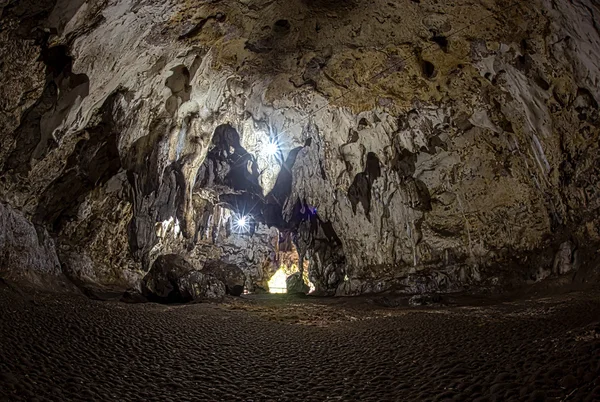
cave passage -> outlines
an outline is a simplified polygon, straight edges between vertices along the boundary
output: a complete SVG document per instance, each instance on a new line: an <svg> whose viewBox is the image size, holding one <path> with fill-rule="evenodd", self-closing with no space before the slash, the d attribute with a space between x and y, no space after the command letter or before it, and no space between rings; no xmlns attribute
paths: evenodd
<svg viewBox="0 0 600 402"><path fill-rule="evenodd" d="M239 0L0 0L0 401L120 401L161 402L188 401L432 401L600 401L600 0L460 0Z"/></svg>

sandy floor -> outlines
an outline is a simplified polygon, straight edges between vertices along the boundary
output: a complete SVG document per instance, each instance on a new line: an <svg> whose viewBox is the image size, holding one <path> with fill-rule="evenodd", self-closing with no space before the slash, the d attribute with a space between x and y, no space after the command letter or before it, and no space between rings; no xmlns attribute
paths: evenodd
<svg viewBox="0 0 600 402"><path fill-rule="evenodd" d="M93 301L80 297L39 294L25 296L0 284L0 400L109 401L322 401L326 400L367 401L455 400L600 401L600 292L571 293L549 298L488 303L476 301L434 308L385 307L395 303L382 299L302 299L278 298L230 299L223 305L196 304L176 306Z"/></svg>

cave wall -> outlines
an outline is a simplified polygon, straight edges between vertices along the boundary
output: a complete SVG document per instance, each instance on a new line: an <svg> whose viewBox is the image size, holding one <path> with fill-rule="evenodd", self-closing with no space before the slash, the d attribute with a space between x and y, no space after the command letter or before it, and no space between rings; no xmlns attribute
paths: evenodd
<svg viewBox="0 0 600 402"><path fill-rule="evenodd" d="M0 267L0 272L5 273L7 279L18 281L25 280L41 286L43 280L61 275L61 266L57 255L54 241L44 229L33 225L20 213L0 203L0 253L2 260ZM30 275L31 271L35 271L36 275Z"/></svg>
<svg viewBox="0 0 600 402"><path fill-rule="evenodd" d="M261 285L273 270L276 230L293 235L301 258L309 260L309 276L319 292L349 295L398 288L408 292L445 291L515 284L597 267L600 240L599 145L600 57L599 6L590 0L513 3L501 0L476 2L384 1L201 2L141 0L6 2L0 6L1 103L0 108L0 200L4 208L48 232L63 273L76 282L135 288L160 254L183 254L201 269L206 260L222 259L243 267L249 288ZM257 225L250 234L229 233L223 210L252 215ZM40 271L39 265L4 263L3 271ZM239 143L215 140L225 125L235 131ZM267 156L264 146L276 138L282 151Z"/></svg>

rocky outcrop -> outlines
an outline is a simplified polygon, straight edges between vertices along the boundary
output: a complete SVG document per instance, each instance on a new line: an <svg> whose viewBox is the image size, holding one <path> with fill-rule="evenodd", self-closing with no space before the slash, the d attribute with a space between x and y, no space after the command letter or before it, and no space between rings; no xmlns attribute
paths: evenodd
<svg viewBox="0 0 600 402"><path fill-rule="evenodd" d="M142 292L144 296L150 300L165 303L175 303L201 299L220 299L225 295L226 285L209 273L202 272L195 270L193 266L181 256L173 254L161 256L155 260L150 270L143 280Z"/></svg>
<svg viewBox="0 0 600 402"><path fill-rule="evenodd" d="M310 290L308 285L304 283L304 281L301 273L299 272L291 275L286 278L286 289L288 294L307 294Z"/></svg>
<svg viewBox="0 0 600 402"><path fill-rule="evenodd" d="M511 286L597 268L600 257L599 180L600 35L597 23L600 7L590 0L517 2L493 1L449 4L406 1L183 2L146 0L9 2L2 2L0 41L2 102L0 108L0 201L48 234L62 270L76 282L138 289L163 255L177 255L189 262L196 274L189 282L212 286L199 277L207 261L220 261L230 269L237 290L243 273L247 290L261 289L277 269L280 246L292 237L299 253L299 268L308 260L308 275L318 293L348 295L391 290L406 292L438 292Z"/></svg>
<svg viewBox="0 0 600 402"><path fill-rule="evenodd" d="M229 264L218 261L213 261L204 265L202 273L214 276L218 280L224 283L227 294L234 296L240 296L244 291L245 282L245 277L243 272L240 268L233 264Z"/></svg>
<svg viewBox="0 0 600 402"><path fill-rule="evenodd" d="M442 303L442 297L438 294L429 295L427 294L419 294L413 296L408 300L408 304L413 307L418 306L422 306Z"/></svg>
<svg viewBox="0 0 600 402"><path fill-rule="evenodd" d="M60 264L57 256L54 241L44 228L34 226L19 212L0 202L0 277L17 281L28 281L38 285L43 285L45 281L54 278L58 278L61 274Z"/></svg>
<svg viewBox="0 0 600 402"><path fill-rule="evenodd" d="M178 288L181 295L181 301L187 302L193 300L207 300L211 301L220 300L225 296L227 288L224 283L212 276L198 271L191 271L178 280Z"/></svg>

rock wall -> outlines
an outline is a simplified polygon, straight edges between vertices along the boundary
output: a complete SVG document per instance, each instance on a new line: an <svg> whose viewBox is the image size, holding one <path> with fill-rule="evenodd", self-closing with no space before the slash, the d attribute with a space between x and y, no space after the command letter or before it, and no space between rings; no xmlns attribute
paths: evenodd
<svg viewBox="0 0 600 402"><path fill-rule="evenodd" d="M30 282L36 285L42 285L43 281L61 275L61 269L54 242L45 229L32 225L22 214L5 205L0 202L0 274L7 279Z"/></svg>
<svg viewBox="0 0 600 402"><path fill-rule="evenodd" d="M443 3L430 1L241 1L222 2L135 0L48 0L33 2L7 0L0 4L1 103L0 108L0 201L48 233L63 271L76 283L137 288L158 257L180 254L199 270L209 261L221 260L239 266L246 274L246 288L263 287L276 268L280 237L293 236L302 261L309 260L309 278L319 292L344 295L395 289L408 292L448 291L520 284L574 271L598 268L600 238L599 193L600 7L592 0L487 1ZM235 230L236 218L249 219L249 229ZM11 265L11 270L38 270L36 264Z"/></svg>

